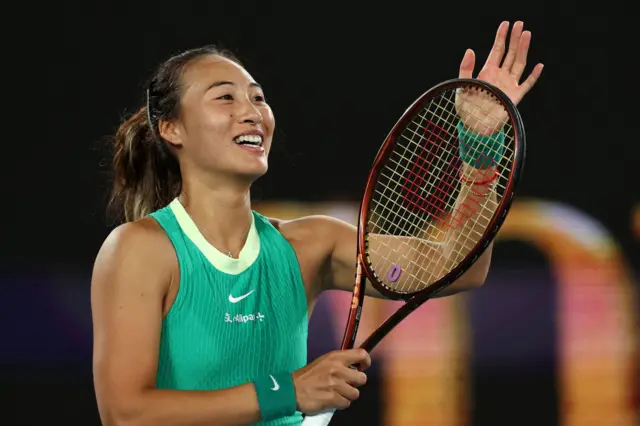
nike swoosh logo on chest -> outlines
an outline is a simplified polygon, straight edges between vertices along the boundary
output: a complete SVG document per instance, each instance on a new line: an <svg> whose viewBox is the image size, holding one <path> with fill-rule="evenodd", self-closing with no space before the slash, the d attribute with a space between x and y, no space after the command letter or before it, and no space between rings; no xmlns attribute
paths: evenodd
<svg viewBox="0 0 640 426"><path fill-rule="evenodd" d="M229 294L228 298L229 302L234 303L236 303L244 299L253 293L256 290L251 290L251 291L243 295L236 297L235 297L231 294Z"/></svg>

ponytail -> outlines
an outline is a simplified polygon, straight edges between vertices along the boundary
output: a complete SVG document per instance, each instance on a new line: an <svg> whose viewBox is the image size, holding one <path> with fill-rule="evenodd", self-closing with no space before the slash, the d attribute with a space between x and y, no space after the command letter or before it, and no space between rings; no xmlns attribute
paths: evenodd
<svg viewBox="0 0 640 426"><path fill-rule="evenodd" d="M179 193L181 189L181 178L179 164L165 141L155 137L150 128L146 107L142 107L122 123L116 133L114 140L114 151L112 165L114 180L111 198L111 206L117 209L123 215L126 222L134 221L144 217L150 213L169 204Z"/></svg>
<svg viewBox="0 0 640 426"><path fill-rule="evenodd" d="M110 203L127 222L137 220L158 209L165 207L181 192L182 184L179 164L167 142L160 137L158 129L159 120L175 120L179 115L181 92L181 77L188 64L198 58L210 55L224 57L241 65L239 61L229 52L212 46L205 46L183 52L170 58L161 65L147 85L146 105L133 114L121 124L115 135L112 166L114 175L114 181Z"/></svg>

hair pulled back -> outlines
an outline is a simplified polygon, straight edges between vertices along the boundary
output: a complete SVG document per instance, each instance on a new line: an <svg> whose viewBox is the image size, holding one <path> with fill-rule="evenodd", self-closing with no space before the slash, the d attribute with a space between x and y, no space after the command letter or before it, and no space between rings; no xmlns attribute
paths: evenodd
<svg viewBox="0 0 640 426"><path fill-rule="evenodd" d="M181 192L182 182L179 164L168 143L159 136L158 123L161 119L168 121L178 118L182 91L181 79L189 64L202 57L211 55L223 57L240 64L239 60L231 53L213 46L205 46L183 52L170 58L160 65L146 86L146 104L132 114L121 123L113 139L113 149L112 170L114 177L110 203L111 207L121 214L127 222L139 219L158 209L167 205Z"/></svg>

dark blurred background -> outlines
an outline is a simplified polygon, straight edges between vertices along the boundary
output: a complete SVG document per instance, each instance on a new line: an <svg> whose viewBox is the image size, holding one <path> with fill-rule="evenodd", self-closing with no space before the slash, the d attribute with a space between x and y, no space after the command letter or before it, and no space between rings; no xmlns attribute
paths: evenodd
<svg viewBox="0 0 640 426"><path fill-rule="evenodd" d="M264 89L278 121L269 174L254 185L255 210L282 218L311 213L328 214L354 222L369 166L383 138L408 105L421 93L442 80L456 77L465 48L473 48L477 56L476 73L484 62L501 20L522 20L533 35L526 74L537 61L546 64L541 79L520 105L527 134L527 163L519 195L496 244L492 270L484 288L471 293L429 302L376 349L369 382L359 401L333 419L336 426L362 421L368 425L491 426L501 425L572 426L637 426L640 422L640 249L640 190L637 80L637 21L629 5L617 0L591 6L579 1L527 2L496 0L485 2L290 2L252 1L222 2L113 2L16 3L17 10L5 10L5 108L11 111L4 123L11 135L4 138L0 186L3 197L0 317L8 335L1 340L0 376L9 391L0 411L1 425L99 424L91 372L92 330L89 300L90 276L95 255L114 223L104 215L109 187L107 137L114 132L121 118L141 106L143 83L157 63L184 49L214 42L235 52ZM327 293L311 319L309 358L339 347L349 295ZM392 302L367 300L362 336L395 308Z"/></svg>

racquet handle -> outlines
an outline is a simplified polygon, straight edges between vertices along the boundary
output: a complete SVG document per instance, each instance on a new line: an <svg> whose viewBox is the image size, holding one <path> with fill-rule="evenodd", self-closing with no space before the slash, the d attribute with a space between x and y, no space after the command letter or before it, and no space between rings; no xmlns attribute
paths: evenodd
<svg viewBox="0 0 640 426"><path fill-rule="evenodd" d="M312 416L306 416L302 423L302 426L328 426L335 412L335 408L327 411L316 414Z"/></svg>

